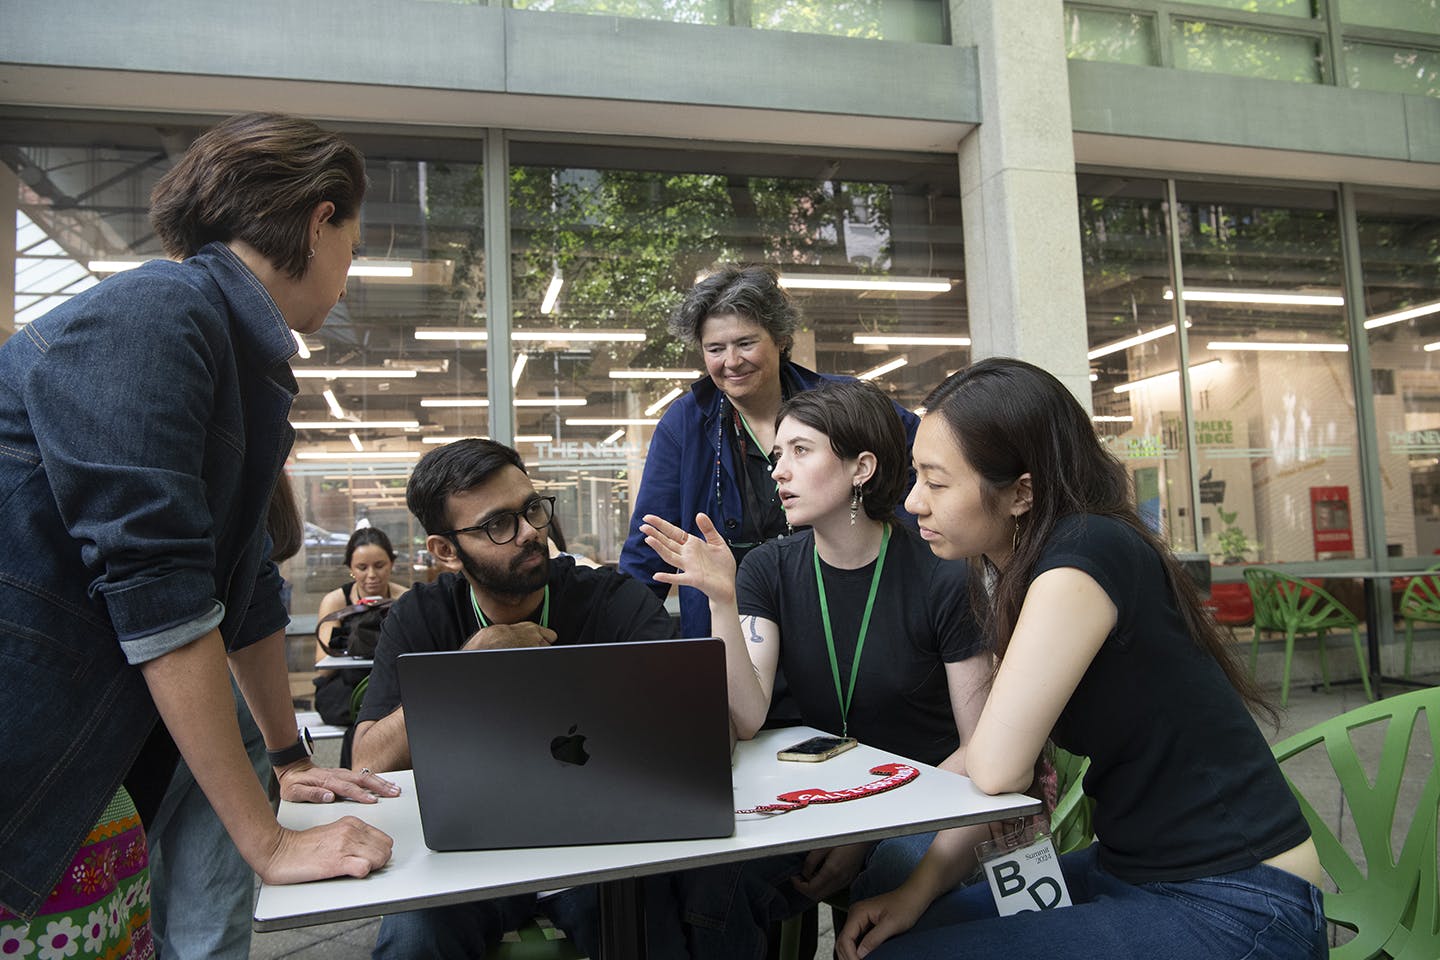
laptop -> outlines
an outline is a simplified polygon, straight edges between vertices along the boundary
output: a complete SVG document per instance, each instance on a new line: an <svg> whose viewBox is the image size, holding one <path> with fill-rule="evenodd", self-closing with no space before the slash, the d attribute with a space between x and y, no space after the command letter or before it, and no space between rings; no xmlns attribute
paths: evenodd
<svg viewBox="0 0 1440 960"><path fill-rule="evenodd" d="M723 640L707 638L513 649L404 654L397 661L420 815L426 846L437 851L489 849L725 837L735 832Z"/></svg>

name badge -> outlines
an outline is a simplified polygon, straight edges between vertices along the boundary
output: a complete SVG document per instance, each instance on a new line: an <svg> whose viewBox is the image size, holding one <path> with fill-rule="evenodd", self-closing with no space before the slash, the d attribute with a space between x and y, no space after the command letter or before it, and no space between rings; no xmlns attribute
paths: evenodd
<svg viewBox="0 0 1440 960"><path fill-rule="evenodd" d="M1019 830L977 845L976 850L1000 917L1009 916L1023 912L1055 909L1072 905L1050 834L1028 823Z"/></svg>

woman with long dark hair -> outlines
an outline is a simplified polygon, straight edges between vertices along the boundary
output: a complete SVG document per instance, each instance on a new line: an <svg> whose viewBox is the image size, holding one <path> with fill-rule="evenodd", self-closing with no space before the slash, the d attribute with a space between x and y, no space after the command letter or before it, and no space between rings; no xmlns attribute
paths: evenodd
<svg viewBox="0 0 1440 960"><path fill-rule="evenodd" d="M837 940L840 955L939 958L1090 956L1112 958L1312 958L1326 955L1318 858L1305 820L1247 707L1268 711L1253 685L1233 660L1191 584L1165 546L1139 521L1124 468L1097 439L1087 413L1057 379L1029 363L995 357L957 372L932 393L913 449L918 481L906 503L937 556L972 560L974 604L999 661L992 689L966 753L967 774L988 794L1025 789L1047 740L1092 760L1084 785L1095 801L1096 844L1060 858L1074 907L998 917L987 884L949 893L962 877L965 851L940 836L906 883L893 892L855 906Z"/></svg>

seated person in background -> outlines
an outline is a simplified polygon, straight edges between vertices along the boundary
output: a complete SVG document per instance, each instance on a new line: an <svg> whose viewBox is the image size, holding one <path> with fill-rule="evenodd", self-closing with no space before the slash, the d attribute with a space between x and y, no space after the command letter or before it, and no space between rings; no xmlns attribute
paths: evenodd
<svg viewBox="0 0 1440 960"><path fill-rule="evenodd" d="M554 498L538 496L516 451L492 440L464 439L432 450L416 466L407 486L407 504L427 533L426 548L455 572L444 573L432 584L418 584L397 601L384 623L369 686L357 722L353 764L378 772L409 768L410 757L395 662L402 653L664 639L673 636L673 623L656 596L642 583L610 570L577 567L570 557L549 558L545 530L551 523ZM537 897L524 895L388 915L382 920L374 957L483 957L487 945L534 914ZM539 902L539 908L584 949L592 951L594 888L574 888ZM504 735L504 731L458 732L457 735Z"/></svg>
<svg viewBox="0 0 1440 960"><path fill-rule="evenodd" d="M326 616L368 598L398 598L409 589L391 581L394 571L395 552L388 536L379 528L367 526L356 529L349 538L344 555L344 566L349 570L352 581L326 594L322 599L317 612L317 618L323 621ZM325 648L336 625L336 620L317 625L316 663L328 655ZM322 670L321 675L330 673Z"/></svg>
<svg viewBox="0 0 1440 960"><path fill-rule="evenodd" d="M390 581L394 568L395 553L388 535L378 528L367 526L356 529L347 541L343 564L349 569L353 581L327 593L322 599L316 615L320 621L331 614L370 598L398 598L408 589ZM353 748L353 724L352 703L354 691L370 671L360 666L338 669L319 669L314 680L316 709L326 723L349 728L342 739L340 761L342 766L349 767ZM317 663L327 655L327 650L339 622L333 620L317 624Z"/></svg>
<svg viewBox="0 0 1440 960"><path fill-rule="evenodd" d="M964 748L983 708L992 661L969 614L966 566L937 559L917 533L897 521L894 510L905 490L908 464L905 427L889 399L871 384L852 382L827 382L793 396L781 406L776 428L774 480L789 523L810 528L756 547L736 569L731 551L707 514L696 516L697 537L654 515L644 517L645 540L676 573L656 572L656 580L695 587L709 597L712 630L725 641L731 715L738 737L751 738L766 719L778 666L784 670L802 723L907 757L964 774ZM905 880L934 835L814 850L794 862L792 913L849 885L866 895L887 891ZM955 830L969 846L989 837L983 825Z"/></svg>

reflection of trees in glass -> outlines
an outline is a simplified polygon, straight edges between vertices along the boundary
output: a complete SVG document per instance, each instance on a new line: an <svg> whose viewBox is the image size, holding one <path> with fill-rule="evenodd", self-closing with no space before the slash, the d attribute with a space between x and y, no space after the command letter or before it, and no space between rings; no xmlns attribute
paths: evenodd
<svg viewBox="0 0 1440 960"><path fill-rule="evenodd" d="M1094 329L1098 321L1128 331L1136 326L1138 310L1161 303L1162 293L1151 281L1168 275L1168 260L1165 215L1159 199L1082 197L1079 208L1082 243L1082 258L1092 338L1107 339L1121 334ZM1104 306L1110 306L1112 313L1105 318Z"/></svg>
<svg viewBox="0 0 1440 960"><path fill-rule="evenodd" d="M729 0L510 0L513 8L536 11L604 15L698 24L722 25L730 23Z"/></svg>
<svg viewBox="0 0 1440 960"><path fill-rule="evenodd" d="M882 6L886 0L750 0L751 25L758 28L882 40L886 35L882 23Z"/></svg>
<svg viewBox="0 0 1440 960"><path fill-rule="evenodd" d="M1344 47L1347 82L1352 87L1398 93L1440 97L1440 50L1398 47L1376 44L1347 42Z"/></svg>
<svg viewBox="0 0 1440 960"><path fill-rule="evenodd" d="M1065 33L1067 57L1073 59L1125 63L1140 65L1155 65L1159 62L1156 54L1154 32L1154 18L1147 14L1108 12L1066 6L1065 12Z"/></svg>
<svg viewBox="0 0 1440 960"><path fill-rule="evenodd" d="M1175 20L1172 29L1175 66L1185 69L1305 83L1318 83L1322 80L1318 40L1313 37L1240 27L1194 20Z"/></svg>
<svg viewBox="0 0 1440 960"><path fill-rule="evenodd" d="M1317 9L1317 0L1190 0L1190 2L1202 5L1254 13L1312 18L1320 15Z"/></svg>

